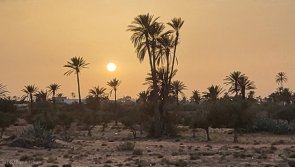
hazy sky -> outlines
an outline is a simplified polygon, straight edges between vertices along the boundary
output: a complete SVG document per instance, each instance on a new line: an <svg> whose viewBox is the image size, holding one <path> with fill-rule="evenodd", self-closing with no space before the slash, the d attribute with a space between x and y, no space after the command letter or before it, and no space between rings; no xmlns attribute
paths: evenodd
<svg viewBox="0 0 295 167"><path fill-rule="evenodd" d="M257 95L265 96L271 93L277 86L274 79L276 73L282 71L287 73L289 80L286 86L295 91L295 0L289 0L155 0L0 0L0 53L1 63L0 67L1 75L0 83L6 84L11 96L21 96L24 85L35 84L41 89L45 89L50 83L58 83L62 85L60 92L70 97L71 92L77 92L75 75L68 77L63 75L66 70L63 66L72 56L82 56L90 63L89 68L82 71L81 80L82 96L85 97L88 93L89 88L98 85L106 87L106 82L116 77L123 81L118 91L118 96L130 95L135 98L138 92L146 88L143 83L149 68L147 62L140 64L137 58L130 40L131 33L126 31L127 27L136 15L149 13L160 17L160 21L167 22L174 17L182 17L185 21L180 36L181 43L178 48L179 71L175 79L183 81L187 86L186 95L191 97L191 90L196 89L203 91L212 84L218 84L226 88L223 84L223 78L234 70L239 70L247 74L250 79L255 81ZM115 62L118 67L116 73L111 73L106 70L107 62Z"/></svg>

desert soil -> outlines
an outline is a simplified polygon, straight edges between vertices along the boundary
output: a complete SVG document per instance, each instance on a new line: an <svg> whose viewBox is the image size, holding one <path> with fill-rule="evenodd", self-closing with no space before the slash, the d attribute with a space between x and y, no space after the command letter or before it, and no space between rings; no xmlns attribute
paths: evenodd
<svg viewBox="0 0 295 167"><path fill-rule="evenodd" d="M83 167L90 166L94 167L99 166L105 167L116 166L189 166L203 167L208 166L219 166L223 167L236 166L269 166L275 166L282 167L291 166L295 161L295 136L287 135L276 135L264 133L258 133L244 134L239 136L239 144L232 143L233 137L229 130L219 129L210 129L212 141L206 143L204 130L198 129L196 134L196 138L191 138L191 131L186 127L182 127L181 137L170 139L151 139L140 136L134 140L128 130L120 126L116 127L109 126L105 132L101 132L101 127L96 127L93 131L93 137L88 137L86 131L76 131L75 140L69 143L57 140L61 147L52 149L36 148L28 149L13 147L8 147L5 140L0 141L0 166L4 166L5 162L10 162L14 167L39 166L62 166L68 164L75 167ZM135 150L123 151L119 151L118 146L127 142L135 143ZM4 138L19 131L19 127L10 127L5 134Z"/></svg>

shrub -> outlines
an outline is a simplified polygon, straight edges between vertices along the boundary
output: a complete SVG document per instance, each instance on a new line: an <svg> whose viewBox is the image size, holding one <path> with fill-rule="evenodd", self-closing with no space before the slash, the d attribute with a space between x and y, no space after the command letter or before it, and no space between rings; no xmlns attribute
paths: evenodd
<svg viewBox="0 0 295 167"><path fill-rule="evenodd" d="M134 142L125 142L123 143L118 145L117 148L118 151L130 151L134 150L135 144Z"/></svg>
<svg viewBox="0 0 295 167"><path fill-rule="evenodd" d="M17 116L13 113L6 113L0 112L0 126L1 130L0 137L1 139L5 131L5 129L11 125L16 122L17 118Z"/></svg>
<svg viewBox="0 0 295 167"><path fill-rule="evenodd" d="M133 154L134 155L143 155L143 150L141 149L134 149Z"/></svg>
<svg viewBox="0 0 295 167"><path fill-rule="evenodd" d="M257 118L255 122L254 129L257 131L270 132L276 134L294 134L295 132L295 123L288 123L287 121L279 120L275 120L268 118Z"/></svg>
<svg viewBox="0 0 295 167"><path fill-rule="evenodd" d="M34 159L32 156L24 155L22 156L21 156L19 160L22 161L33 161Z"/></svg>
<svg viewBox="0 0 295 167"><path fill-rule="evenodd" d="M101 122L102 121L101 116L98 112L89 111L85 111L82 113L80 113L80 115L78 119L79 123L82 124L87 131L88 132L88 136L92 136L91 130L92 131L95 127L95 126L99 125Z"/></svg>
<svg viewBox="0 0 295 167"><path fill-rule="evenodd" d="M26 129L15 139L14 139L10 145L10 146L15 147L20 147L29 148L34 146L39 147L50 148L54 146L55 142L55 138L52 133L52 131L49 131L43 126L39 123L37 122L35 122L32 127L30 127Z"/></svg>
<svg viewBox="0 0 295 167"><path fill-rule="evenodd" d="M61 126L62 132L61 137L64 141L71 142L73 140L70 133L69 132L70 127L71 129L71 125L74 121L74 116L75 112L62 111L64 112L59 112L57 115L57 124Z"/></svg>

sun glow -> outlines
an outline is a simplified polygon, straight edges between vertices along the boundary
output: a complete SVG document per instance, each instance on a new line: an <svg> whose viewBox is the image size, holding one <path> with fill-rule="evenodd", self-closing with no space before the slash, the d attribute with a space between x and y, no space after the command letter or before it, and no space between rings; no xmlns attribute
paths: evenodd
<svg viewBox="0 0 295 167"><path fill-rule="evenodd" d="M107 66L107 70L110 72L114 72L116 69L117 68L115 64L113 63L108 63Z"/></svg>

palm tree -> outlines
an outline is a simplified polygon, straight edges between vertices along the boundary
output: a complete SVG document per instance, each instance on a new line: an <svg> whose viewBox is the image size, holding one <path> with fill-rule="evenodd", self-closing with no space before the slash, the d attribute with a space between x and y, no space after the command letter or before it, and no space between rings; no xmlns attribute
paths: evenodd
<svg viewBox="0 0 295 167"><path fill-rule="evenodd" d="M235 93L235 96L237 96L239 91L240 91L239 83L238 82L241 76L242 77L245 75L243 74L239 71L235 71L231 73L229 74L231 75L225 76L227 77L223 80L225 80L225 84L228 85L230 85L229 92L231 93Z"/></svg>
<svg viewBox="0 0 295 167"><path fill-rule="evenodd" d="M157 22L158 18L154 18L154 16L149 14L138 15L131 24L132 25L129 25L127 30L133 32L131 39L132 43L133 43L136 50L137 56L141 63L144 59L147 52L148 54L149 62L152 79L153 90L151 93L154 103L156 104L157 103L158 95L157 97L158 92L156 70L157 72L156 65L156 59L157 59L156 55L157 37L160 36L161 32L163 31L164 27L163 25ZM155 105L155 109L156 108L158 107Z"/></svg>
<svg viewBox="0 0 295 167"><path fill-rule="evenodd" d="M246 90L249 90L256 89L255 85L253 81L249 80L247 76L241 76L238 81L239 86L241 91L242 99L245 99L246 97Z"/></svg>
<svg viewBox="0 0 295 167"><path fill-rule="evenodd" d="M286 75L287 74L283 72L279 72L279 74L278 72L275 78L277 84L280 85L281 89L283 89L283 83L288 81L288 79Z"/></svg>
<svg viewBox="0 0 295 167"><path fill-rule="evenodd" d="M200 100L201 100L200 93L198 90L193 90L192 93L193 95L191 97L191 101L197 103L195 104L199 104Z"/></svg>
<svg viewBox="0 0 295 167"><path fill-rule="evenodd" d="M112 91L114 91L115 99L115 106L116 106L117 92L117 90L119 86L121 83L121 81L115 78L114 79L108 82L107 81L107 85L111 87L112 89L110 93L112 93Z"/></svg>
<svg viewBox="0 0 295 167"><path fill-rule="evenodd" d="M68 76L71 75L74 71L76 74L77 78L78 90L79 100L79 104L81 104L81 98L80 87L79 74L83 68L88 68L86 67L90 64L89 63L85 63L87 62L82 58L84 57L72 57L67 63L64 67L69 68L71 69L66 72L63 74Z"/></svg>
<svg viewBox="0 0 295 167"><path fill-rule="evenodd" d="M21 90L25 93L27 94L23 97L25 98L29 97L30 103L30 108L32 111L33 101L33 94L37 92L38 88L34 85L28 85L23 89Z"/></svg>
<svg viewBox="0 0 295 167"><path fill-rule="evenodd" d="M45 102L46 101L48 97L48 93L47 90L43 91L45 90L41 90L39 91L35 94L36 98L36 101L41 102Z"/></svg>
<svg viewBox="0 0 295 167"><path fill-rule="evenodd" d="M179 37L179 32L181 28L184 23L184 21L180 18L174 18L167 24L169 25L173 28L176 34L176 35L174 43L174 51L172 60L171 71L175 70L174 69L174 66L176 58L176 52L177 46L179 42L178 43ZM172 73L169 78L170 82L169 80L169 84L171 83L172 75Z"/></svg>
<svg viewBox="0 0 295 167"><path fill-rule="evenodd" d="M55 96L56 92L60 87L61 86L55 83L54 84L50 84L47 88L48 88L50 93L52 93L52 100L55 105Z"/></svg>
<svg viewBox="0 0 295 167"><path fill-rule="evenodd" d="M213 102L217 101L217 100L223 91L224 91L223 88L218 85L211 85L211 86L207 88L207 92L202 92L204 93L204 97L209 101L213 101Z"/></svg>
<svg viewBox="0 0 295 167"><path fill-rule="evenodd" d="M94 87L91 89L89 91L90 96L94 97L99 103L100 101L100 100L105 98L106 97L105 90L106 92L106 88L97 86L95 87Z"/></svg>
<svg viewBox="0 0 295 167"><path fill-rule="evenodd" d="M138 97L137 102L141 102L145 103L148 102L149 96L149 91L141 91L138 95Z"/></svg>
<svg viewBox="0 0 295 167"><path fill-rule="evenodd" d="M177 103L178 106L179 104L179 99L178 97L179 93L183 95L184 96L183 90L187 89L186 88L185 84L182 82L178 80L174 81L173 81L171 85L172 87L172 91L175 96Z"/></svg>
<svg viewBox="0 0 295 167"><path fill-rule="evenodd" d="M4 94L8 93L7 88L6 90L6 86L1 83L0 84L0 99L5 97L6 95Z"/></svg>

